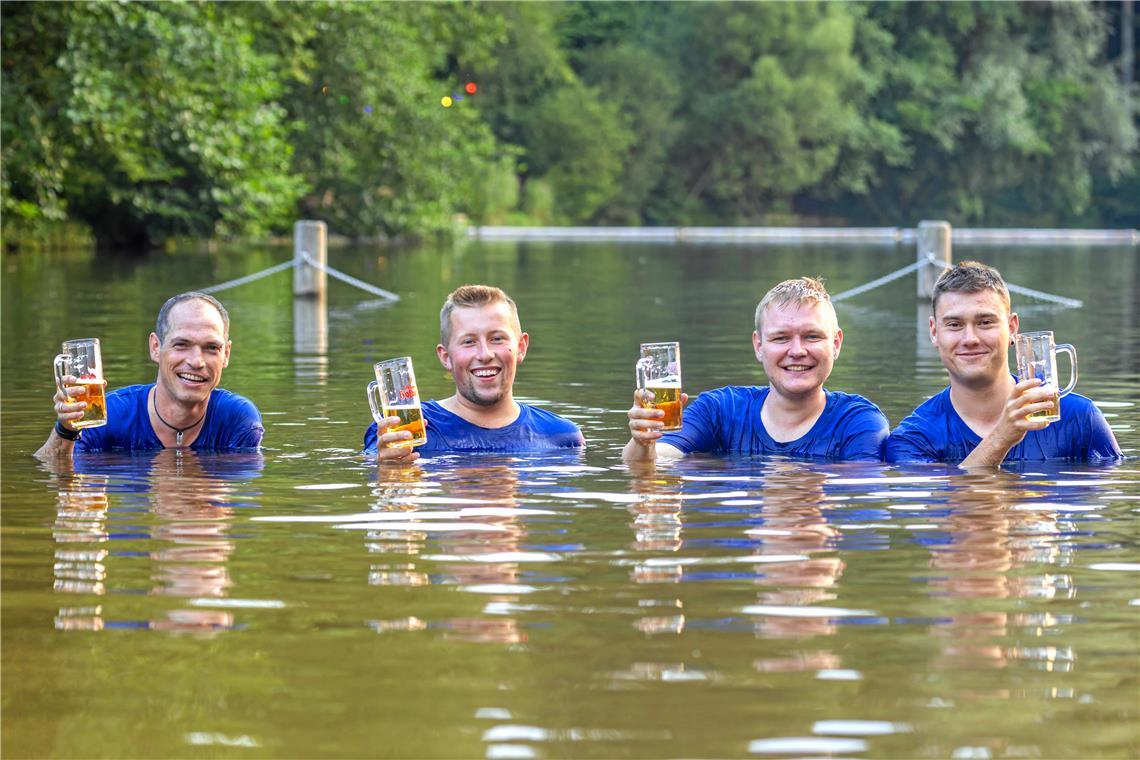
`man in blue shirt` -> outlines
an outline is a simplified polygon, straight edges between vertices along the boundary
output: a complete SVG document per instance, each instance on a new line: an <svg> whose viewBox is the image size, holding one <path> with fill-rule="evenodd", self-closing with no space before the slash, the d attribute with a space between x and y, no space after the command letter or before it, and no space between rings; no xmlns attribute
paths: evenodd
<svg viewBox="0 0 1140 760"><path fill-rule="evenodd" d="M879 461L881 444L889 432L888 420L873 403L859 395L825 390L824 385L839 355L844 337L829 296L821 281L805 277L782 282L770 290L756 307L753 349L769 380L768 387L730 386L702 393L684 412L681 430L663 434L662 411L643 407L642 391L635 391L635 404L629 411L631 438L623 450L623 459L630 463L674 460L693 452L781 455L809 459Z"/></svg>
<svg viewBox="0 0 1140 760"><path fill-rule="evenodd" d="M884 447L884 459L889 462L959 462L961 467L1000 465L1004 462L1044 460L1093 461L1115 460L1123 456L1102 413L1086 397L1071 393L1060 399L1061 420L1053 423L1030 417L1031 413L1053 409L1056 389L1042 387L1039 378L1017 379L1010 373L1008 351L1019 325L1018 315L1011 312L1010 295L999 271L986 265L967 260L944 272L935 285L929 323L930 337L950 378L950 386L921 405L892 432Z"/></svg>
<svg viewBox="0 0 1140 760"><path fill-rule="evenodd" d="M36 456L42 460L73 456L73 452L118 450L139 451L179 448L202 450L230 450L257 449L265 432L257 408L244 397L217 387L229 361L232 344L228 337L229 317L223 306L211 296L197 292L186 292L168 299L159 312L155 331L148 336L150 358L159 366L156 383L129 386L107 394L107 425L76 430L71 423L81 418L88 403L82 399L83 389L72 375L64 378L67 394L58 388L54 396L57 424Z"/></svg>
<svg viewBox="0 0 1140 760"><path fill-rule="evenodd" d="M377 453L380 463L393 464L412 462L423 452L468 451L530 452L584 447L585 441L578 427L569 420L536 407L514 401L513 384L518 365L525 359L530 336L522 331L515 303L499 288L482 285L465 285L450 293L440 313L440 344L435 348L440 362L453 377L456 392L444 400L423 403L428 442L416 450L390 444L413 437L409 431L387 431L400 420L393 416L372 424L364 434L365 453Z"/></svg>

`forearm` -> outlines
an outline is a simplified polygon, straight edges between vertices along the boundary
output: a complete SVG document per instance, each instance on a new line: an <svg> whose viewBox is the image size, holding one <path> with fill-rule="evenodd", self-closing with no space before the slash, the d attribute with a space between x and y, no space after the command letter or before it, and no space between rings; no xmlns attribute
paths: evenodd
<svg viewBox="0 0 1140 760"><path fill-rule="evenodd" d="M1016 443L992 434L982 440L976 448L958 465L962 468L979 467L993 467L1000 466L1009 452Z"/></svg>
<svg viewBox="0 0 1140 760"><path fill-rule="evenodd" d="M654 442L643 444L631 438L627 443L623 449L622 456L623 462L629 463L656 462L656 446Z"/></svg>
<svg viewBox="0 0 1140 760"><path fill-rule="evenodd" d="M60 437L53 428L48 438L40 449L35 452L34 456L39 459L44 461L61 458L69 458L73 455L74 447L74 441L65 439Z"/></svg>

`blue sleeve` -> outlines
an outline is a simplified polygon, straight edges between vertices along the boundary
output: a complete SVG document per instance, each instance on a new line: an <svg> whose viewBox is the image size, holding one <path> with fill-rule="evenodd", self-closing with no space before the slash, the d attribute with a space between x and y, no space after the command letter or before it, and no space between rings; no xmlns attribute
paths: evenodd
<svg viewBox="0 0 1140 760"><path fill-rule="evenodd" d="M252 402L240 396L229 412L231 416L230 427L226 441L225 448L234 450L247 449L257 449L260 445L265 432L259 410Z"/></svg>
<svg viewBox="0 0 1140 760"><path fill-rule="evenodd" d="M1091 411L1089 415L1090 436L1087 457L1089 461L1113 461L1123 459L1123 454L1103 413L1098 407L1090 403Z"/></svg>
<svg viewBox="0 0 1140 760"><path fill-rule="evenodd" d="M890 430L888 421L884 414L876 408L867 408L859 413L856 419L848 426L840 452L840 458L845 461L882 462L884 441L888 438Z"/></svg>
<svg viewBox="0 0 1140 760"><path fill-rule="evenodd" d="M683 410L682 427L679 431L665 433L658 441L673 446L686 454L694 452L709 452L716 448L716 430L719 417L716 399L713 392L706 392L701 394Z"/></svg>
<svg viewBox="0 0 1140 760"><path fill-rule="evenodd" d="M928 439L916 430L906 429L901 425L885 439L883 446L883 461L890 463L914 463L937 462L941 459L930 445Z"/></svg>
<svg viewBox="0 0 1140 760"><path fill-rule="evenodd" d="M378 451L378 439L377 432L378 426L376 422L372 422L366 430L364 436L364 446L362 454L376 454Z"/></svg>

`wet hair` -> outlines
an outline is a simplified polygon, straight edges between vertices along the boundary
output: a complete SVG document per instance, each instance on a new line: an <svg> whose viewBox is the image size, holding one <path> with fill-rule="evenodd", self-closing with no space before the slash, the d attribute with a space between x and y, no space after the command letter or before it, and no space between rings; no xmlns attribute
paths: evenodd
<svg viewBox="0 0 1140 760"><path fill-rule="evenodd" d="M932 313L936 312L937 304L943 293L976 293L989 290L999 294L1007 310L1012 308L1008 289L1000 273L997 269L976 261L962 261L942 273L934 286L932 296Z"/></svg>
<svg viewBox="0 0 1140 760"><path fill-rule="evenodd" d="M228 341L229 321L228 312L220 302L212 296L201 292L192 291L182 293L171 297L164 303L159 312L156 322L155 333L159 339L160 345L164 343L170 328L170 313L174 307L184 302L195 300L201 300L213 306L218 312L222 319L224 328L224 336Z"/></svg>
<svg viewBox="0 0 1140 760"><path fill-rule="evenodd" d="M451 322L451 314L457 308L479 308L499 303L505 303L509 306L516 331L520 334L522 332L516 304L504 291L497 287L484 285L463 285L450 293L445 302L440 312L440 342L445 347L449 345L452 327Z"/></svg>
<svg viewBox="0 0 1140 760"><path fill-rule="evenodd" d="M762 324L764 312L770 307L781 307L791 304L799 305L821 303L826 304L831 315L833 327L838 330L838 321L829 295L821 278L801 277L781 282L767 292L756 307L754 318L755 331L762 335Z"/></svg>

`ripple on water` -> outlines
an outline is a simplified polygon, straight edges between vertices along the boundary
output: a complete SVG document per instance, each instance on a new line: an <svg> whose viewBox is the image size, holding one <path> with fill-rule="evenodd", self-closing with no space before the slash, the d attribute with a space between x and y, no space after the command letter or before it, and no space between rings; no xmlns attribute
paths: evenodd
<svg viewBox="0 0 1140 760"><path fill-rule="evenodd" d="M812 734L856 736L864 736L885 735L909 732L913 730L909 724L886 721L866 720L824 720L813 723Z"/></svg>
<svg viewBox="0 0 1140 760"><path fill-rule="evenodd" d="M842 617L858 617L875 616L879 613L869 610L853 609L830 607L756 605L750 605L741 609L744 614L785 617L821 618Z"/></svg>
<svg viewBox="0 0 1140 760"><path fill-rule="evenodd" d="M811 737L782 737L778 738L752 740L747 751L754 754L797 754L859 752L865 752L868 746L866 741L858 739Z"/></svg>

